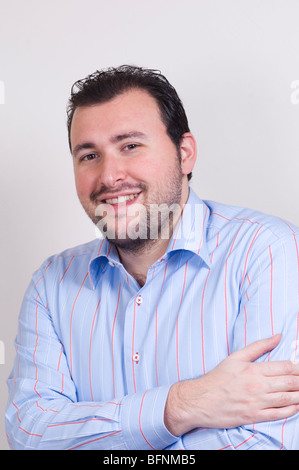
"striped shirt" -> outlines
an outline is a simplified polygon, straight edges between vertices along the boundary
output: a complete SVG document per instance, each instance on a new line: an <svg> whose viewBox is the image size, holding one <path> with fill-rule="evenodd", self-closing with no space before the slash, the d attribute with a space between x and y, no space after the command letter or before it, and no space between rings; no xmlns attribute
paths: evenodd
<svg viewBox="0 0 299 470"><path fill-rule="evenodd" d="M126 271L120 261L116 249L105 239L99 239L48 258L34 275L25 295L20 314L14 368L8 380L9 398L6 415L8 441L13 449L286 449L299 449L299 420L297 415L288 419L228 429L196 429L178 438L169 433L163 422L164 407L170 385L178 381L199 377L212 369L231 353L259 339L281 333L282 339L277 348L259 360L298 359L299 342L299 229L283 220L246 209L200 200L191 189L188 203L171 239L166 253L149 268L146 282L142 288Z"/></svg>

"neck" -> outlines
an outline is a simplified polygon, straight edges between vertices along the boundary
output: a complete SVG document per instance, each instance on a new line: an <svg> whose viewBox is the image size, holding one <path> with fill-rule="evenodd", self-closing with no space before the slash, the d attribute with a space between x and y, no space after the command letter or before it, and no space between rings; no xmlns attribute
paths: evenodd
<svg viewBox="0 0 299 470"><path fill-rule="evenodd" d="M148 244L150 246L146 246L141 250L133 253L133 252L125 250L118 248L118 252L122 263L129 274L130 274L134 277L141 287L145 284L149 267L156 261L163 256L169 244L169 240L165 239L159 239L152 243Z"/></svg>

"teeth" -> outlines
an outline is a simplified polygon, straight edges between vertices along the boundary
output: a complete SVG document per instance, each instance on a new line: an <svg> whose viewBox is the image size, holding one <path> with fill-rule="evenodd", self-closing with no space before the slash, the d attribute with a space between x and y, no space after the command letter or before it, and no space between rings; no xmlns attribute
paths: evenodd
<svg viewBox="0 0 299 470"><path fill-rule="evenodd" d="M116 198L107 199L104 201L108 204L119 204L124 202L128 200L132 200L138 196L138 194L129 194L131 195L121 196L120 196Z"/></svg>

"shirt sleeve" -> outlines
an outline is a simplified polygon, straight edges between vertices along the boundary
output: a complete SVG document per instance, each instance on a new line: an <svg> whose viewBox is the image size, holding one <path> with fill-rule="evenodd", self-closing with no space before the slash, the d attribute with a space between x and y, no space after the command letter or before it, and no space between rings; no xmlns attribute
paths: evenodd
<svg viewBox="0 0 299 470"><path fill-rule="evenodd" d="M20 314L18 334L16 340L16 357L13 370L8 380L9 399L6 411L6 429L11 449L106 449L163 449L178 439L171 435L164 426L164 407L169 387L159 387L146 392L113 399L109 402L81 402L77 400L75 384L72 380L63 346L60 342L55 330L43 291L36 283L32 282L26 293Z"/></svg>
<svg viewBox="0 0 299 470"><path fill-rule="evenodd" d="M285 360L298 361L299 353L299 239L298 232L291 230L289 236L260 246L248 261L240 281L240 295L239 308L234 327L233 341L231 352L239 350L257 340L281 333L281 342L273 351L264 355L259 361L272 361ZM231 429L196 429L183 436L169 447L169 449L183 448L187 449L234 450L292 450L299 449L299 413L289 418L270 422L251 424Z"/></svg>

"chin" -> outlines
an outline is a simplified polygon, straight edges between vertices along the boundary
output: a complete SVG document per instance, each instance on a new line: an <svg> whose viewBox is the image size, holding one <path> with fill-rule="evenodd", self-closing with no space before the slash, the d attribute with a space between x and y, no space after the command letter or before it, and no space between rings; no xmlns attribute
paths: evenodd
<svg viewBox="0 0 299 470"><path fill-rule="evenodd" d="M144 250L150 245L152 244L153 240L144 239L138 238L134 240L129 238L125 239L109 239L109 237L106 237L109 242L118 248L124 251L130 252L139 253Z"/></svg>

